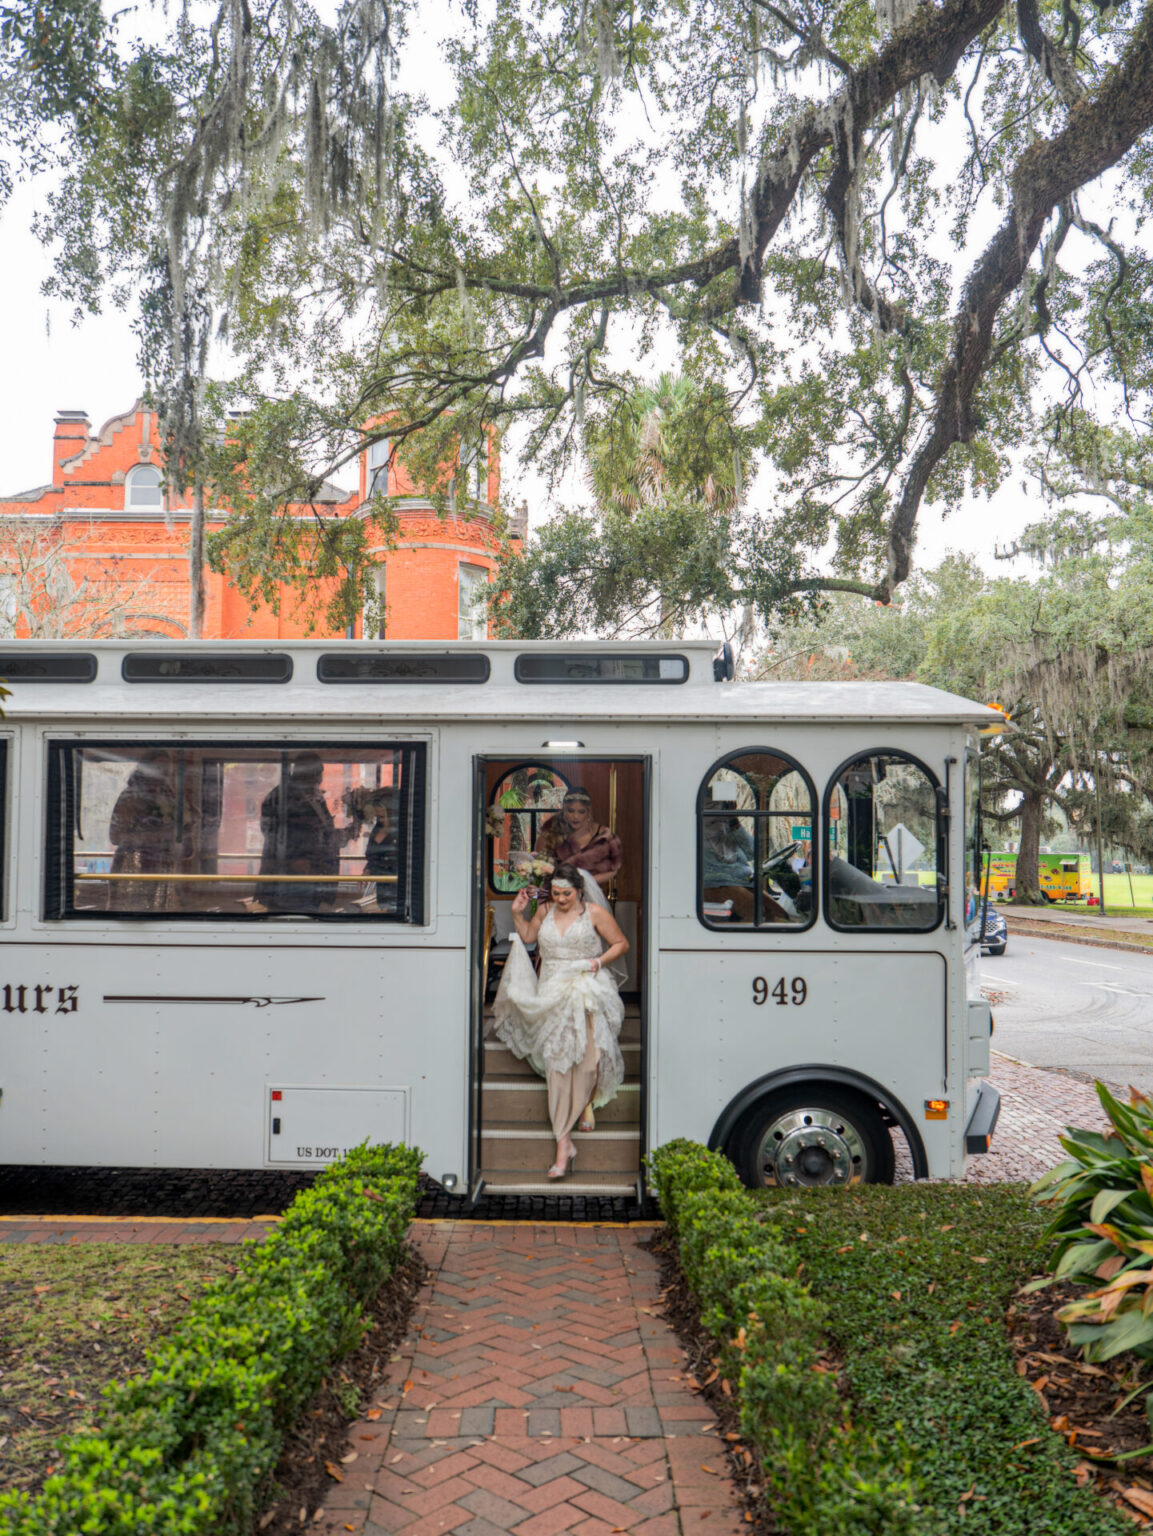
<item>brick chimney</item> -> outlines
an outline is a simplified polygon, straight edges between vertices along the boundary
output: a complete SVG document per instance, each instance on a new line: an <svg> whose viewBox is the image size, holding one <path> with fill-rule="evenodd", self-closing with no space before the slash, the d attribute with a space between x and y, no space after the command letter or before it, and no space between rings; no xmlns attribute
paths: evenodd
<svg viewBox="0 0 1153 1536"><path fill-rule="evenodd" d="M79 453L86 446L91 430L91 424L86 412L81 410L61 410L56 414L53 450L53 486L63 486L63 462Z"/></svg>

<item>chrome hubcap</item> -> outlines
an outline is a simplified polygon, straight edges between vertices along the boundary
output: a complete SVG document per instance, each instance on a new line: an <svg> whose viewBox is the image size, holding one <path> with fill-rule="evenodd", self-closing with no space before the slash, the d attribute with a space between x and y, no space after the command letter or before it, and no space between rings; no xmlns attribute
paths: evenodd
<svg viewBox="0 0 1153 1536"><path fill-rule="evenodd" d="M781 1114L766 1129L759 1144L758 1163L764 1183L792 1187L812 1187L847 1184L865 1177L866 1153L864 1143L856 1127L839 1114L820 1108L799 1108Z"/></svg>

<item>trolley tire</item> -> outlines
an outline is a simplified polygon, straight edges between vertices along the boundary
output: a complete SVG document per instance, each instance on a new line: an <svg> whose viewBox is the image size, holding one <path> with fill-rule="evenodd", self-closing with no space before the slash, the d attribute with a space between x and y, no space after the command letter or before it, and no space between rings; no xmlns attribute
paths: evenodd
<svg viewBox="0 0 1153 1536"><path fill-rule="evenodd" d="M742 1181L748 1188L842 1185L857 1183L892 1184L895 1170L894 1146L879 1108L862 1095L821 1084L791 1086L768 1095L744 1114L729 1141L728 1153ZM767 1149L771 1141L799 1171L795 1179L777 1177Z"/></svg>

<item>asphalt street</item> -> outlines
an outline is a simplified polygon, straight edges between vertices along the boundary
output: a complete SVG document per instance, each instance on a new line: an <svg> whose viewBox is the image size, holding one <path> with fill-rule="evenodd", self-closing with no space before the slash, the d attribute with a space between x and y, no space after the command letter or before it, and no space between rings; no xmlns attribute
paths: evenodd
<svg viewBox="0 0 1153 1536"><path fill-rule="evenodd" d="M1086 1077L1098 1077L1122 1092L1131 1084L1153 1095L1153 957L1029 936L1011 934L1004 956L983 956L979 966L982 986L992 999L995 1024L994 1049L1036 1067L1064 1069Z"/></svg>

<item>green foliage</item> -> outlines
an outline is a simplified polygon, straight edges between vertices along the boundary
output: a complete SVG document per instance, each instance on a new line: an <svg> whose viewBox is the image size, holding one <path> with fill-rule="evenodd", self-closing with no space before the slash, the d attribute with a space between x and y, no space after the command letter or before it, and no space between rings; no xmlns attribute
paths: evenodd
<svg viewBox="0 0 1153 1536"><path fill-rule="evenodd" d="M275 1466L284 1436L334 1363L356 1346L362 1335L362 1310L399 1260L414 1208L420 1153L410 1148L364 1145L324 1171L297 1199L265 1242L244 1245L241 1273L206 1290L176 1329L149 1352L144 1375L108 1387L99 1427L63 1443L61 1470L48 1479L38 1499L0 1495L0 1533L9 1536L249 1536L259 1492Z"/></svg>
<svg viewBox="0 0 1153 1536"><path fill-rule="evenodd" d="M915 1529L930 1536L1118 1536L1132 1525L1089 1487L1079 1488L1072 1474L1079 1455L1048 1429L1044 1407L1027 1381L1020 1378L1004 1315L1020 1285L1037 1267L1042 1222L1021 1186L911 1186L808 1191L800 1198L778 1191L759 1196L766 1218L784 1228L810 1288L825 1306L825 1339L840 1368L843 1390L852 1403L855 1424L898 1439L916 1468L919 1495Z"/></svg>
<svg viewBox="0 0 1153 1536"><path fill-rule="evenodd" d="M44 126L67 122L80 145L91 144L97 105L115 73L116 60L109 36L111 29L98 0L54 0L50 6L33 0L4 0L0 5L0 141L15 163L0 157L0 206L11 191L14 171L26 173L43 170L57 159Z"/></svg>
<svg viewBox="0 0 1153 1536"><path fill-rule="evenodd" d="M843 1532L850 1536L894 1536L915 1530L915 1485L911 1466L898 1435L891 1432L881 1441L852 1423L839 1396L834 1373L824 1365L821 1349L825 1307L796 1276L796 1259L777 1226L764 1221L725 1158L681 1140L658 1149L648 1163L664 1211L677 1238L684 1275L701 1308L702 1323L717 1342L720 1372L738 1387L742 1431L757 1449L775 1514L787 1529Z"/></svg>
<svg viewBox="0 0 1153 1536"><path fill-rule="evenodd" d="M512 635L533 637L630 629L668 635L719 610L723 614L741 599L745 576L734 553L743 499L741 460L750 453L749 435L736 426L728 398L715 382L665 373L655 385L620 394L584 421L583 445L594 502L591 511L564 511L531 538L526 548L507 548L498 577L500 623Z"/></svg>
<svg viewBox="0 0 1153 1536"><path fill-rule="evenodd" d="M1153 171L1147 6L956 0L891 16L864 0L822 0L798 9L747 1L501 0L444 29L449 85L434 107L420 94L425 60L403 54L414 5L344 0L324 18L295 0L176 9L161 44L120 39L125 57L88 112L77 110L91 86L66 74L87 47L58 49L57 14L99 22L94 0L36 7L14 0L0 11L40 46L44 97L73 169L41 228L60 252L59 287L87 307L142 286L141 340L165 420L173 478L197 484L213 426L202 416L212 343L226 335L257 437L272 427L284 396L297 398L282 455L235 453L250 499L217 556L249 591L285 571L304 587L316 578L269 529L362 450L367 423L386 419L399 460L432 468L413 479L440 499L453 432L514 426L518 449L557 485L588 444L581 423L613 420L670 355L723 410L667 449L693 471L661 497L678 516L650 522L654 564L647 593L628 527L614 528L626 574L615 596L605 571L588 611L629 616L641 602L669 623L740 605L763 616L802 617L809 594L850 589L888 600L907 576L921 502L946 510L1001 484L1020 445L1057 432L1045 414L1063 384L1074 404L1115 391L1133 420L1147 419L1151 378L1149 259L1141 244ZM727 416L742 446L740 480L762 468L757 507L725 528L728 510L703 513L696 448L720 486L715 445ZM545 554L539 578L580 543L574 536ZM524 624L548 619L539 591Z"/></svg>
<svg viewBox="0 0 1153 1536"><path fill-rule="evenodd" d="M1117 1536L1129 1522L1071 1476L1077 1457L1048 1429L1038 1397L1017 1375L1004 1312L1035 1261L1041 1223L1020 1188L913 1187L749 1194L735 1189L725 1160L687 1142L674 1142L654 1153L649 1167L665 1213L674 1223L684 1273L716 1342L721 1372L738 1386L742 1429L762 1458L765 1484L782 1527L832 1533L902 1531L930 1536Z"/></svg>
<svg viewBox="0 0 1153 1536"><path fill-rule="evenodd" d="M1069 1158L1034 1184L1031 1192L1055 1210L1045 1236L1055 1244L1050 1262L1051 1281L1104 1282L1084 1298L1063 1307L1058 1314L1072 1343L1082 1346L1086 1360L1105 1360L1123 1352L1153 1359L1153 1103L1134 1089L1129 1106L1121 1104L1100 1081L1095 1086L1111 1127L1107 1133L1071 1129L1060 1140Z"/></svg>

